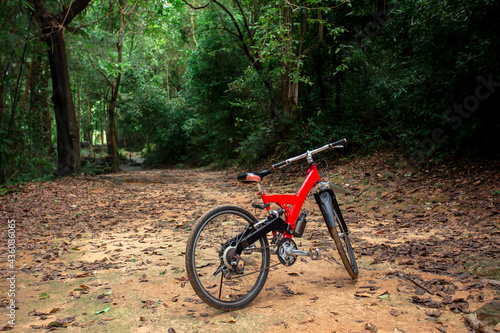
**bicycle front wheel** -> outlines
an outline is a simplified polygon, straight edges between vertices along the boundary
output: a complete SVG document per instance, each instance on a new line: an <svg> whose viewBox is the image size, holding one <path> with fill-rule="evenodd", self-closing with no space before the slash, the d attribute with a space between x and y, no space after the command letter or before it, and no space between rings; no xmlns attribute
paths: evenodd
<svg viewBox="0 0 500 333"><path fill-rule="evenodd" d="M266 235L246 248L238 255L236 247L246 231L256 220L248 211L234 206L220 206L203 215L196 223L188 240L186 250L186 268L189 280L196 294L206 303L215 308L223 310L232 310L244 307L256 298L262 289L267 278L270 260L269 244Z"/></svg>
<svg viewBox="0 0 500 333"><path fill-rule="evenodd" d="M328 227L330 235L333 239L336 246L337 250L346 269L349 275L355 280L358 276L358 269L356 261L354 252L350 240L346 225L340 221L339 216L341 213L335 210L334 215L335 222L333 227Z"/></svg>

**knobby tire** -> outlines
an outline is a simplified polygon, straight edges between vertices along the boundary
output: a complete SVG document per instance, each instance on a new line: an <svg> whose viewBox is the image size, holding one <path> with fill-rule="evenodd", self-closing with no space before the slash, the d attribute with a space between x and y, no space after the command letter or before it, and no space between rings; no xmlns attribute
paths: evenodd
<svg viewBox="0 0 500 333"><path fill-rule="evenodd" d="M341 213L336 210L334 211L335 219L335 227L328 228L330 234L333 239L336 246L337 250L346 269L351 278L356 279L358 276L358 269L355 257L355 254L351 244L347 228L344 224L340 222L339 215L337 215Z"/></svg>
<svg viewBox="0 0 500 333"><path fill-rule="evenodd" d="M233 206L222 206L211 210L200 218L195 224L187 242L185 259L187 275L194 291L204 302L213 307L222 310L234 310L244 307L255 299L262 289L267 278L270 261L270 254L268 240L265 236L250 246L253 250L249 251L244 250L238 258L240 264L244 264L241 272L231 271L224 262L222 254L228 251L228 247L235 245L238 240L233 241L233 244L228 244L228 240L233 239L244 231L250 225L256 222L255 217L246 210Z"/></svg>

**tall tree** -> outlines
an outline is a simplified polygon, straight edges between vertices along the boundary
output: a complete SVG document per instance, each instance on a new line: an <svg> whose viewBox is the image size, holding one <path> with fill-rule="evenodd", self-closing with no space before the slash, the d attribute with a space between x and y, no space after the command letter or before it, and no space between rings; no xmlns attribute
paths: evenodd
<svg viewBox="0 0 500 333"><path fill-rule="evenodd" d="M118 138L115 117L116 119L116 109L122 75L123 65L123 48L125 32L127 26L127 22L125 22L125 16L131 15L134 11L136 3L129 7L129 3L127 0L123 5L120 1L116 1L119 19L118 29L116 37L116 43L115 43L117 55L115 64L117 69L116 73L114 73L114 77L105 77L108 84L111 90L111 98L107 109L108 113L108 129L107 134L108 150L108 154L113 157L112 170L115 172L119 170ZM110 23L111 21L111 15L110 17ZM114 31L110 31L111 34Z"/></svg>
<svg viewBox="0 0 500 333"><path fill-rule="evenodd" d="M263 84L269 92L270 105L269 112L272 121L282 123L278 131L287 131L287 125L299 117L299 82L309 82L302 69L304 61L313 51L324 46L324 34L338 35L342 30L330 24L326 24L322 13L330 13L345 2L335 0L330 1L311 0L307 1L291 0L261 1L257 0L249 1L233 0L229 1L211 0L204 6L194 6L187 0L182 0L193 9L200 9L209 8L217 12L220 20L217 28L224 31L234 37L253 67L262 79ZM276 102L274 96L274 86L280 86L281 106ZM315 36L311 38L309 31L313 31Z"/></svg>
<svg viewBox="0 0 500 333"><path fill-rule="evenodd" d="M53 91L52 100L54 106L57 130L58 175L67 175L77 171L80 163L80 149L79 126L77 120L72 96L65 42L64 35L69 25L77 15L83 11L89 4L91 0L61 1L62 7L59 3L55 4L50 1L32 0L28 0L33 7L33 13L38 25L41 30L44 43L48 46L47 51L50 67Z"/></svg>

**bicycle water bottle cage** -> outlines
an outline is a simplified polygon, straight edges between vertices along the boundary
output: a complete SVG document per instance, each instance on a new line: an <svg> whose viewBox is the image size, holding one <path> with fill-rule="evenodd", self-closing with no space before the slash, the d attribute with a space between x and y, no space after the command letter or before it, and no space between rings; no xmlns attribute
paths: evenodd
<svg viewBox="0 0 500 333"><path fill-rule="evenodd" d="M269 170L265 170L257 173L246 173L240 174L237 176L237 180L244 183L260 182L264 177L272 173L273 172Z"/></svg>

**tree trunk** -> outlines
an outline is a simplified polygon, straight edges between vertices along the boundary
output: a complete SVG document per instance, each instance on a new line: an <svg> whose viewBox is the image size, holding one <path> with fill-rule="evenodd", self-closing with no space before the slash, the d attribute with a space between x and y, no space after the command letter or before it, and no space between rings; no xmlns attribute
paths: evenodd
<svg viewBox="0 0 500 333"><path fill-rule="evenodd" d="M100 137L101 143L101 157L104 156L104 133L105 115L105 110L103 110L101 124L101 133Z"/></svg>
<svg viewBox="0 0 500 333"><path fill-rule="evenodd" d="M42 68L46 66L46 61L44 61L41 54L38 54L37 56L40 75L38 82L38 95L39 105L40 111L42 115L42 141L44 147L48 148L48 154L52 156L55 152L54 147L52 143L52 120L50 111L49 96L50 91L49 82L49 75L47 71L41 71L41 67Z"/></svg>
<svg viewBox="0 0 500 333"><path fill-rule="evenodd" d="M121 80L121 69L123 54L124 23L124 12L127 6L124 7L120 9L120 25L118 33L116 45L118 56L117 62L118 60L119 71L113 84L110 83L112 95L108 108L108 155L113 157L112 168L113 172L119 171L118 139L115 121L115 117L116 105L119 93L119 89Z"/></svg>
<svg viewBox="0 0 500 333"><path fill-rule="evenodd" d="M113 172L119 172L119 161L118 144L117 133L115 121L116 97L111 102L108 108L108 131L107 135L108 139L107 145L108 149L108 155L113 157L112 164L112 168Z"/></svg>
<svg viewBox="0 0 500 333"><path fill-rule="evenodd" d="M58 175L67 175L78 171L80 163L80 153L79 130L72 98L71 88L65 44L64 37L64 33L65 29L79 13L87 7L91 0L74 0L69 5L63 4L61 11L55 15L49 12L41 0L28 0L33 7L33 13L42 33L43 39L48 46L47 50L52 81L53 94L51 98L54 106L57 129Z"/></svg>
<svg viewBox="0 0 500 333"><path fill-rule="evenodd" d="M80 151L79 128L76 117L72 96L64 38L63 33L64 30L58 29L47 38L49 46L48 51L49 62L51 71L53 94L51 98L54 106L57 130L58 175L67 175L78 171L80 163Z"/></svg>
<svg viewBox="0 0 500 333"><path fill-rule="evenodd" d="M25 102L29 94L29 112L31 123L31 132L33 148L37 151L43 149L44 144L43 127L43 117L41 105L41 96L37 88L39 83L38 81L41 77L40 64L41 60L39 54L33 57L31 62L27 80L25 93L23 99Z"/></svg>
<svg viewBox="0 0 500 333"><path fill-rule="evenodd" d="M295 117L298 104L298 82L293 82L291 76L294 64L289 61L283 62L284 71L281 78L282 84L282 99L284 116L293 120ZM283 9L283 19L285 28L287 32L285 36L285 46L283 52L286 58L290 58L293 52L292 47L292 7L285 5Z"/></svg>

